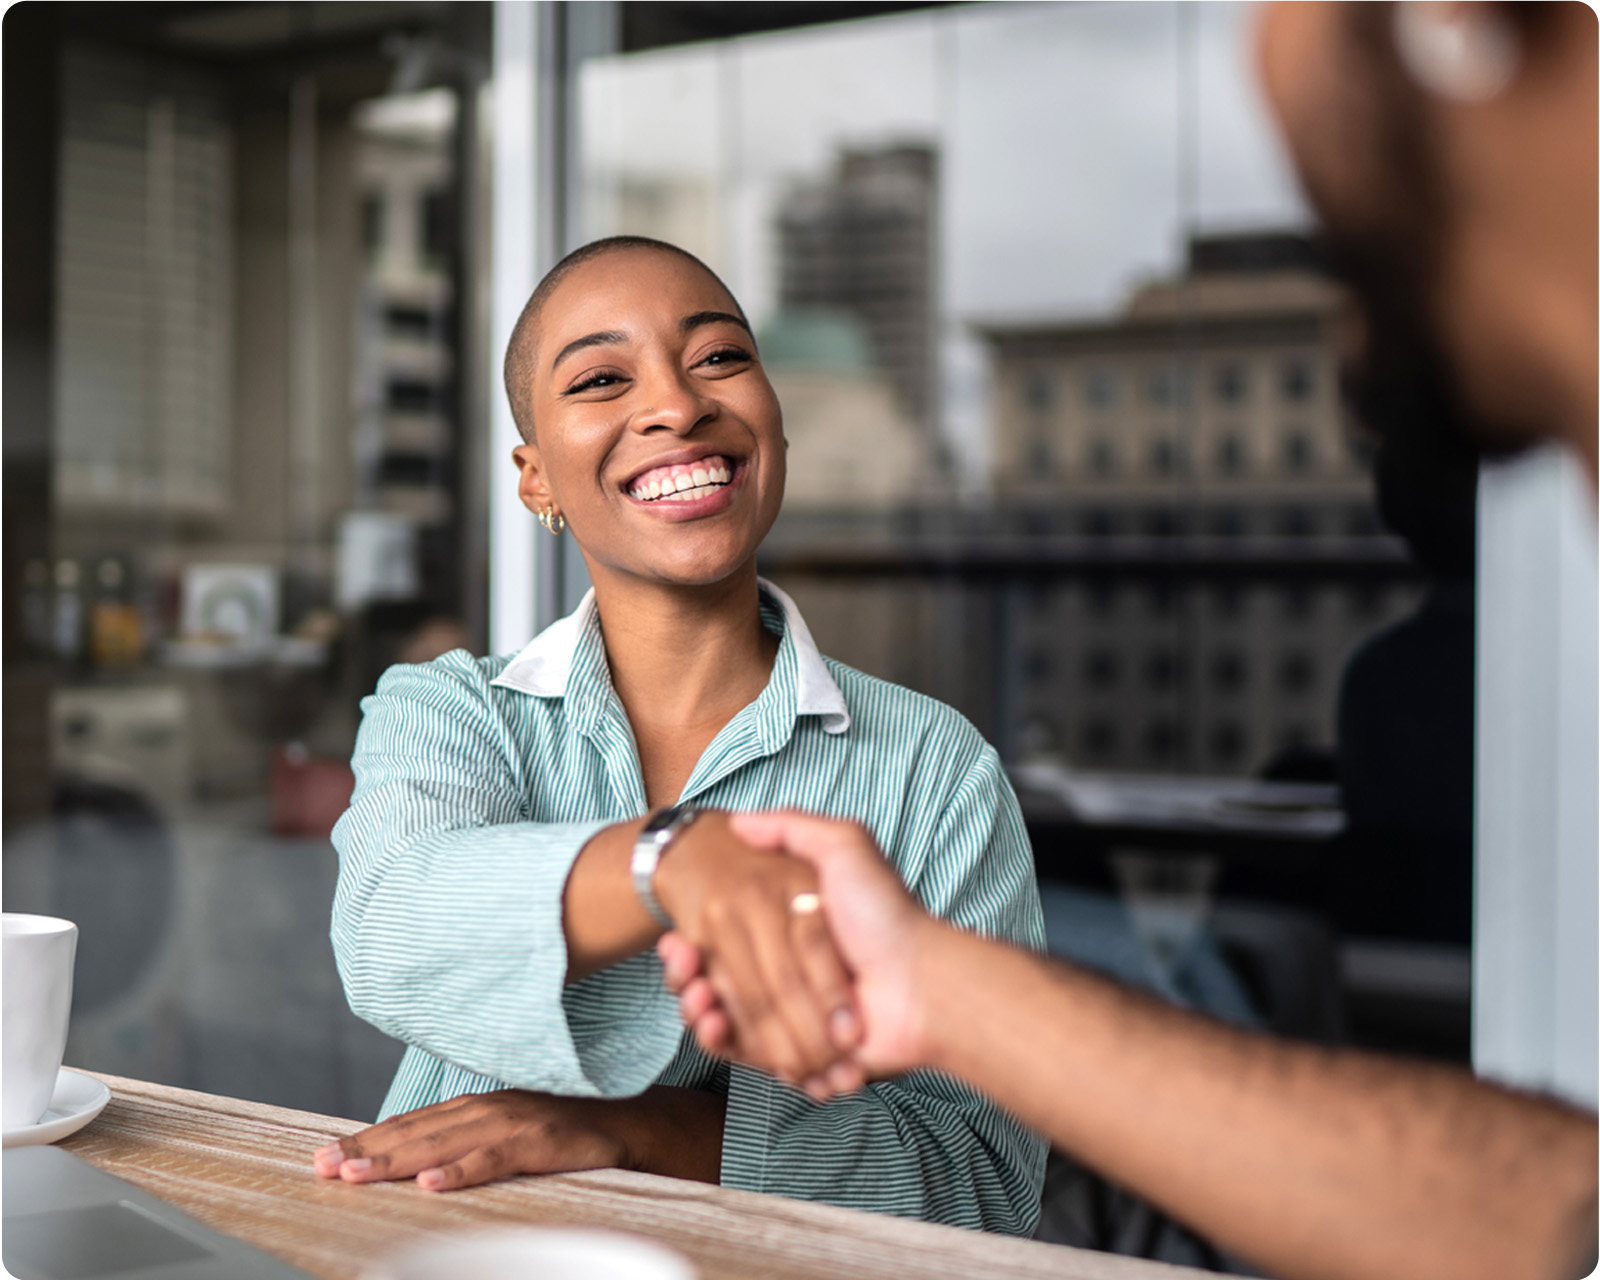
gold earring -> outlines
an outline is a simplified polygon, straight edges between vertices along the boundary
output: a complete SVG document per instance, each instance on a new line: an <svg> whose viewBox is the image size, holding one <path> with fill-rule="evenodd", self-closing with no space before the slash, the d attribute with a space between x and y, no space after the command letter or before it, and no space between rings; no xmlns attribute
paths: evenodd
<svg viewBox="0 0 1600 1280"><path fill-rule="evenodd" d="M537 518L542 526L553 535L559 535L563 532L566 525L564 517L552 506L547 506L540 511Z"/></svg>

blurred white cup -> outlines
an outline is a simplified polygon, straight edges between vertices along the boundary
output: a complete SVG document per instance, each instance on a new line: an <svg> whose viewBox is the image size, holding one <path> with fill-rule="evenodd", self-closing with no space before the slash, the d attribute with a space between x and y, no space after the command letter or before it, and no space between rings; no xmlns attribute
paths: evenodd
<svg viewBox="0 0 1600 1280"><path fill-rule="evenodd" d="M3 997L0 1002L0 1122L7 1131L35 1124L47 1110L61 1065L67 1036L78 926L71 922L53 917L3 912L0 918L0 968L3 972Z"/></svg>
<svg viewBox="0 0 1600 1280"><path fill-rule="evenodd" d="M678 1253L648 1240L614 1232L547 1228L513 1228L465 1232L429 1237L411 1247L402 1249L364 1273L363 1280L506 1280L524 1280L535 1276L542 1280L696 1280L693 1265Z"/></svg>

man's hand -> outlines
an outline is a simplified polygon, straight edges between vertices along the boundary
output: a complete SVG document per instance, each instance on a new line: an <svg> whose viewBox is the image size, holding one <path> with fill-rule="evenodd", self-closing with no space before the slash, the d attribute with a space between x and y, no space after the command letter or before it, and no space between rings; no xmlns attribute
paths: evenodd
<svg viewBox="0 0 1600 1280"><path fill-rule="evenodd" d="M855 982L856 1003L864 1036L854 1053L854 1068L837 1065L826 1076L827 1092L847 1092L859 1086L863 1075L894 1075L922 1064L926 1056L918 987L914 977L918 955L942 927L921 909L883 858L869 833L858 824L791 813L735 814L728 821L732 833L755 846L793 856L815 869L827 927ZM683 1017L707 1052L735 1057L768 1070L778 1070L761 1040L749 1034L740 1010L721 998L723 957L704 954L682 930L664 935L659 945L669 986L679 993Z"/></svg>
<svg viewBox="0 0 1600 1280"><path fill-rule="evenodd" d="M515 1175L620 1167L717 1182L724 1100L701 1091L657 1087L634 1099L571 1098L518 1090L466 1095L399 1115L318 1150L312 1159L318 1176L358 1183L415 1178L418 1187L431 1191L452 1190Z"/></svg>
<svg viewBox="0 0 1600 1280"><path fill-rule="evenodd" d="M656 891L680 934L711 961L706 977L718 1003L738 1023L741 1046L770 1072L801 1086L820 1101L835 1091L827 1082L829 1070L840 1065L859 1040L860 1030L849 978L821 912L795 909L815 899L819 876L809 865L745 837L726 814L714 812L703 814L682 834L662 860L655 877Z"/></svg>

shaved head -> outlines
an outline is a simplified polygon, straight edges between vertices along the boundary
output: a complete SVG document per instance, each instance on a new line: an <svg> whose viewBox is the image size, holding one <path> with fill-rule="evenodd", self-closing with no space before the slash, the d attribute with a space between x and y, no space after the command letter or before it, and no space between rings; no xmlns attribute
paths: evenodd
<svg viewBox="0 0 1600 1280"><path fill-rule="evenodd" d="M505 385L514 420L524 441L534 444L535 434L530 395L539 336L539 321L547 300L568 275L589 261L617 252L644 251L672 254L693 264L718 284L733 302L734 308L743 321L744 313L729 289L706 264L693 254L671 243L643 236L619 235L596 240L574 250L558 262L541 280L521 313L508 342L503 368Z"/></svg>

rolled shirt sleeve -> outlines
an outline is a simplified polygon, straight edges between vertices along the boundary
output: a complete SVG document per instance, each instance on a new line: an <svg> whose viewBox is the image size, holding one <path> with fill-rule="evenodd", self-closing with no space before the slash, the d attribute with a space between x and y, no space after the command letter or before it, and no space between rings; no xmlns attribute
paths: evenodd
<svg viewBox="0 0 1600 1280"><path fill-rule="evenodd" d="M469 1072L517 1087L576 1096L634 1095L651 1084L675 1053L681 1031L673 1000L661 985L658 960L649 952L568 987L561 899L572 864L592 835L626 813L555 822L531 822L516 738L492 706L490 689L469 661L393 667L363 705L364 716L354 757L356 784L350 808L332 833L341 861L331 935L338 968L353 1012L385 1032Z"/></svg>

